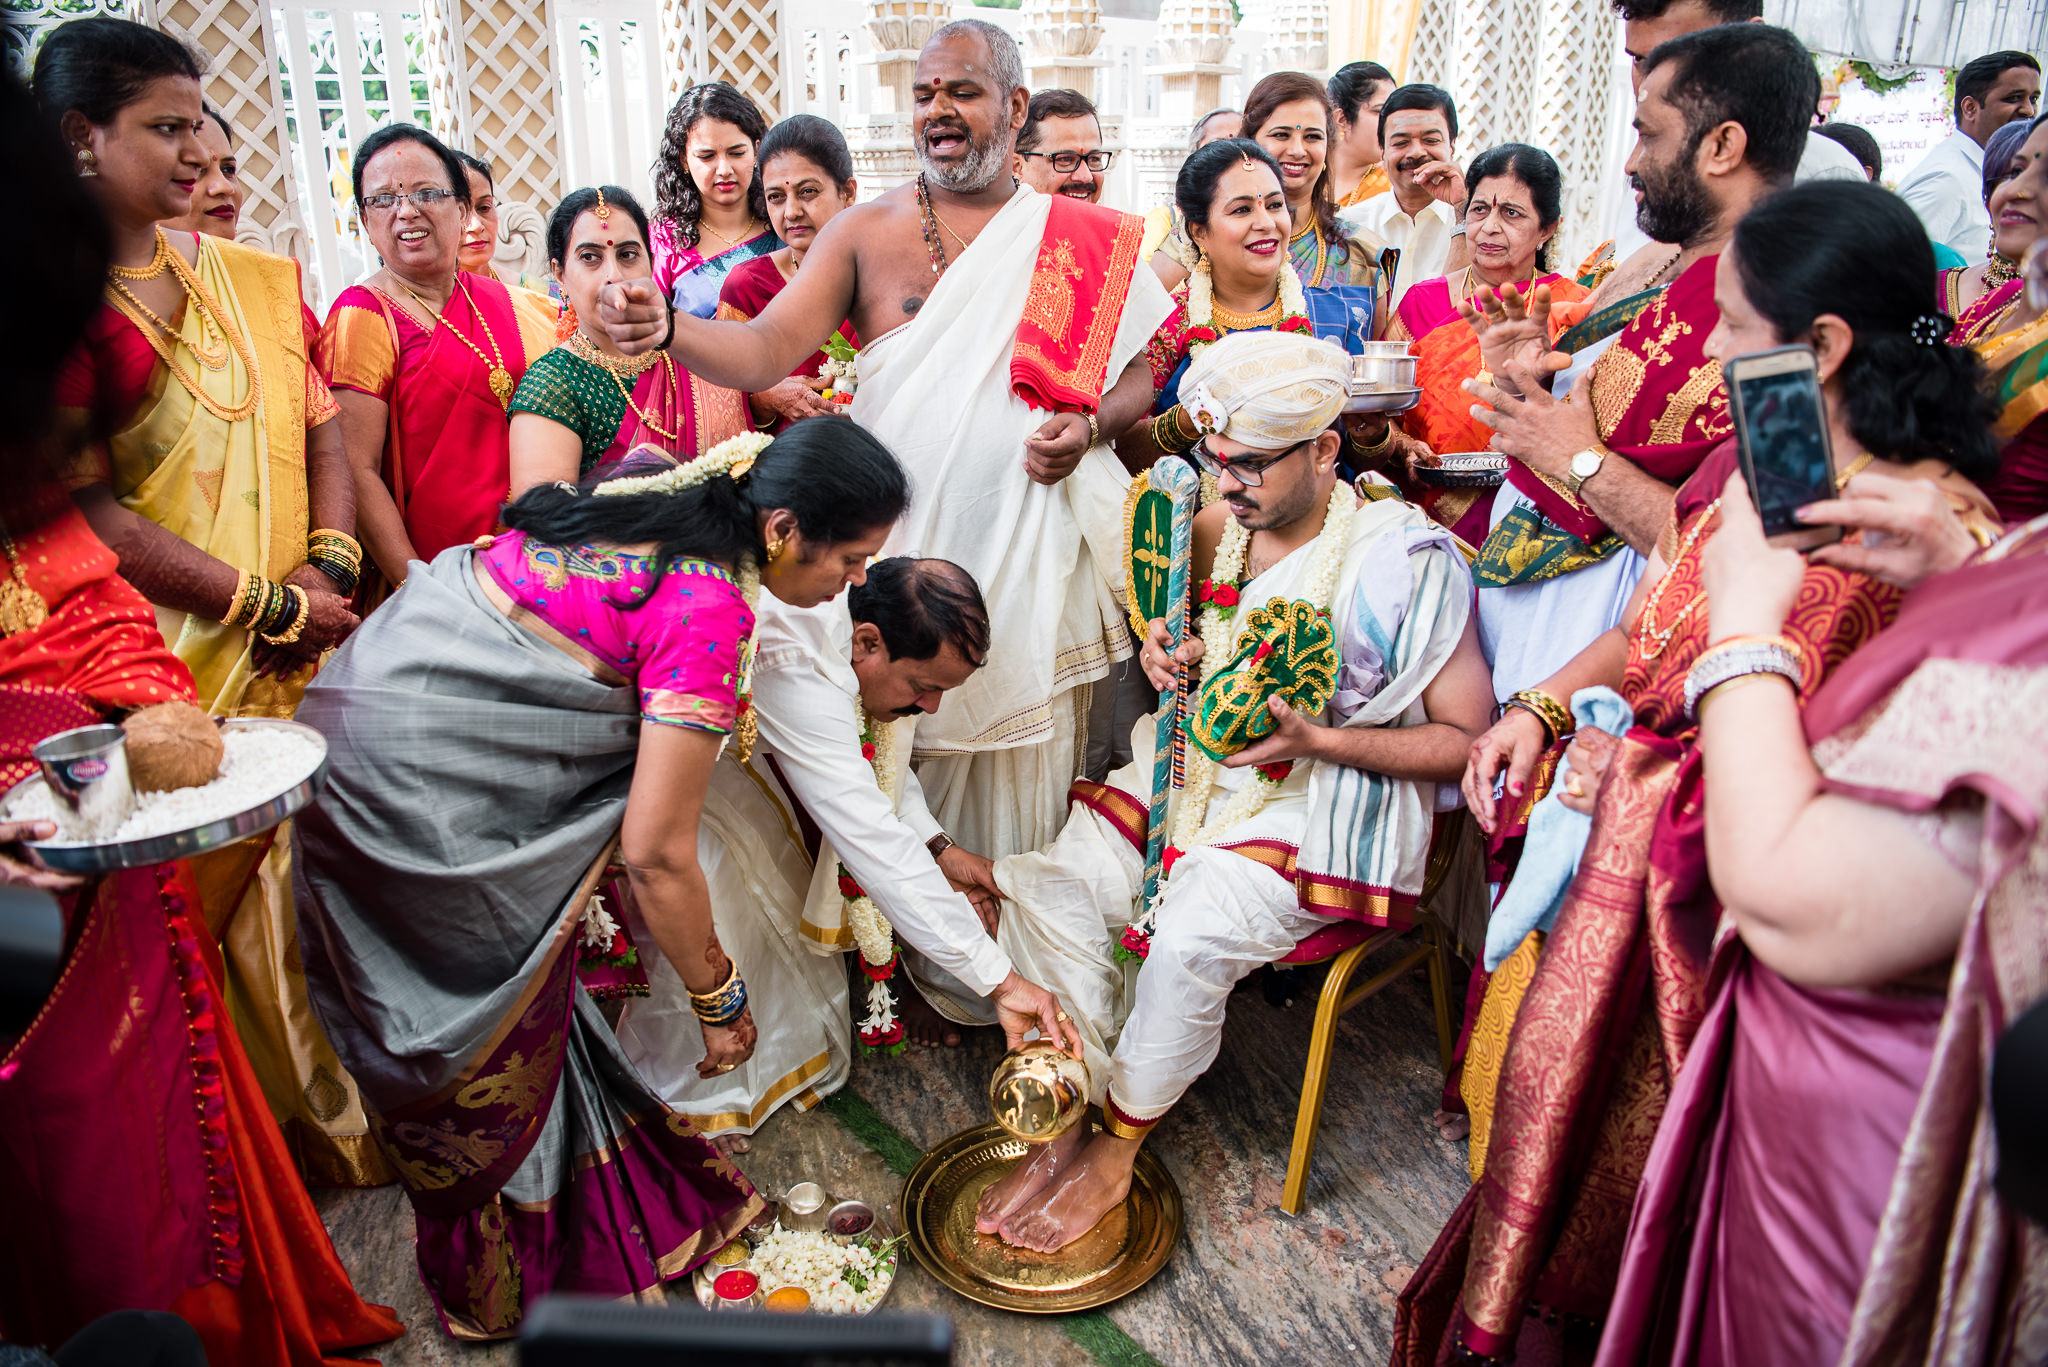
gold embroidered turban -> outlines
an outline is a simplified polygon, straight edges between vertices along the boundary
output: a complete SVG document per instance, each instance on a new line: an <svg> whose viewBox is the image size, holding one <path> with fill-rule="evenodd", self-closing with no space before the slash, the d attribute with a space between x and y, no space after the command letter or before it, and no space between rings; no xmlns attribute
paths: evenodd
<svg viewBox="0 0 2048 1367"><path fill-rule="evenodd" d="M1260 451L1281 451L1322 433L1335 421L1349 394L1350 358L1335 344L1293 332L1234 332L1203 348L1190 364L1179 388L1184 410L1197 428Z"/></svg>

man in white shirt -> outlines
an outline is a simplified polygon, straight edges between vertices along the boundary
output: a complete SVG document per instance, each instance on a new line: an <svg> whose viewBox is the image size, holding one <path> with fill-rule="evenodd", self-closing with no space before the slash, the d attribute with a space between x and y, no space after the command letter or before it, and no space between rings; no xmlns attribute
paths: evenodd
<svg viewBox="0 0 2048 1367"><path fill-rule="evenodd" d="M2015 119L2032 119L2038 111L2041 83L2040 65L2032 55L2009 49L1982 56L1966 64L1957 75L1953 107L1956 130L1928 151L1897 189L1919 216L1932 240L1944 243L1974 262L1987 253L1991 226L1983 195L1984 150L1994 132Z"/></svg>
<svg viewBox="0 0 2048 1367"><path fill-rule="evenodd" d="M1390 304L1396 308L1408 288L1416 282L1442 276L1465 261L1461 220L1467 195L1463 175L1455 163L1458 126L1454 102L1448 92L1433 85L1413 84L1397 88L1387 99L1379 115L1380 140L1391 192L1367 199L1340 214L1340 223L1350 232L1374 235L1401 252L1390 288Z"/></svg>
<svg viewBox="0 0 2048 1367"><path fill-rule="evenodd" d="M830 603L802 610L761 595L752 678L760 747L748 765L721 760L717 777L735 782L739 797L757 790L769 801L707 803L705 839L715 862L737 864L730 886L745 891L714 902L723 942L747 970L779 960L794 945L814 956L869 951L859 932L868 928L902 953L875 950L862 1001L854 1003L863 1045L893 1052L906 1040L940 1044L949 1028L924 1003L903 968L987 1000L1014 1046L1033 1027L1052 1040L1072 1037L1060 1005L1048 991L1022 977L992 935L995 883L989 861L953 844L930 813L909 763L911 718L936 712L943 696L977 672L989 648L986 606L971 576L949 561L898 557L871 564L866 581ZM618 1032L628 1056L672 1107L688 1115L748 1117L747 1123L717 1128L750 1130L797 1086L788 1083L813 1059L831 1059L799 1080L820 1095L842 1083L847 1067L847 994L836 964L823 991L801 969L782 972L780 993L757 992L752 1004L768 1064L702 1080L691 1066L703 1053L680 978L650 962L648 998L630 1003ZM806 888L780 867L784 846L801 843L797 826L806 817L821 840Z"/></svg>

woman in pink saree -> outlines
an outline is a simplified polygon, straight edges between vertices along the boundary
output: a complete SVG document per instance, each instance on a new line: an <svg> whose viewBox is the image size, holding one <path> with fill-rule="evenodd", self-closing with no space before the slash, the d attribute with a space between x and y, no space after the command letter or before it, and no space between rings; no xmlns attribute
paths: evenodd
<svg viewBox="0 0 2048 1367"><path fill-rule="evenodd" d="M1998 1205L1987 1087L1993 1041L2048 988L2048 649L2048 519L2040 519L1910 594L1894 624L1849 660L1800 714L1789 689L1752 674L1705 693L1700 708L1709 870L1727 910L1710 970L1708 1008L1651 1150L1598 1363L2038 1363L2048 1356L2048 1234ZM1774 634L1798 594L1801 557L1768 547L1740 479L1733 479L1704 569L1715 638ZM1861 520L1873 484L1813 510L1814 520ZM1825 1143L1795 1139L1813 1116L1826 1116Z"/></svg>

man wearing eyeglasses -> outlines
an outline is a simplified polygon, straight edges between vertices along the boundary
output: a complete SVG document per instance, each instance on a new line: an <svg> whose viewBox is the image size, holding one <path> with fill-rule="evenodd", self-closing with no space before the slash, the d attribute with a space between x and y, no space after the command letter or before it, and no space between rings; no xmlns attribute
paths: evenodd
<svg viewBox="0 0 2048 1367"><path fill-rule="evenodd" d="M1156 901L1127 929L1143 890L1156 723L1147 719L1134 736L1138 757L1103 783L1076 782L1067 826L1047 849L995 861L993 878L1005 899L996 938L1020 974L1049 987L1074 1017L1106 1128L1090 1140L1079 1125L992 1185L977 1207L977 1228L1021 1247L1050 1252L1075 1241L1124 1200L1142 1140L1218 1055L1227 1002L1236 982L1322 928L1346 920L1379 927L1409 923L1424 879L1438 789L1460 773L1470 740L1486 728L1494 699L1473 624L1466 562L1447 531L1379 485L1362 499L1337 472L1349 370L1343 351L1313 337L1276 332L1237 332L1199 351L1183 380L1205 434L1194 450L1218 497L1195 518L1191 579L1199 581L1198 637L1172 648L1164 621L1152 620L1139 658L1155 688L1168 689L1185 666L1184 785L1168 806L1166 873ZM1144 958L1120 1033L1125 977L1116 946Z"/></svg>
<svg viewBox="0 0 2048 1367"><path fill-rule="evenodd" d="M1103 150L1100 122L1095 106L1082 94L1065 88L1038 91L1030 98L1026 122L1017 134L1014 173L1026 184L1044 194L1061 194L1093 203L1099 202L1115 154Z"/></svg>

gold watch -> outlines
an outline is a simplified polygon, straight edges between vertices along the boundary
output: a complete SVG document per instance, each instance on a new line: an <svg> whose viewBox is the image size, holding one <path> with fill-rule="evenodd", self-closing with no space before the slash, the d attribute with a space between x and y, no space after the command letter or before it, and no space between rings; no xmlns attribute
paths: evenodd
<svg viewBox="0 0 2048 1367"><path fill-rule="evenodd" d="M1565 482L1566 490L1571 497L1578 500L1583 483L1599 472L1605 460L1611 453L1603 447L1595 446L1576 453L1569 462Z"/></svg>

